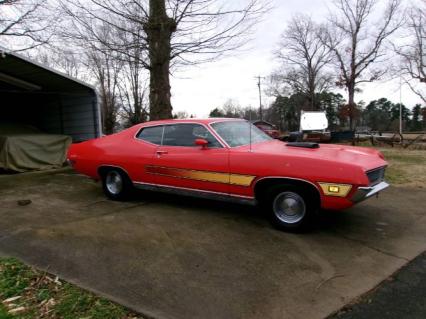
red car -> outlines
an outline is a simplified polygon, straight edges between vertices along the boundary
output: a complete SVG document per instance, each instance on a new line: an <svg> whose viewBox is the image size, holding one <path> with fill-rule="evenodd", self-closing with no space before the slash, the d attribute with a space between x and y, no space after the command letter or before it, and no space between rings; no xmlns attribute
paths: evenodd
<svg viewBox="0 0 426 319"><path fill-rule="evenodd" d="M227 119L208 119L200 120L191 119L149 122L135 126L116 134L72 145L68 153L68 160L75 170L101 182L106 196L114 200L122 200L128 197L134 187L149 190L154 190L255 204L267 211L273 224L279 228L288 230L302 228L309 224L315 212L321 209L341 210L352 206L356 203L370 197L389 186L384 180L384 173L387 163L381 153L375 149L335 145L321 145L314 143L286 143L273 139L245 120Z"/></svg>
<svg viewBox="0 0 426 319"><path fill-rule="evenodd" d="M260 120L256 120L251 123L261 130L271 137L277 139L280 137L280 133L276 126L266 121Z"/></svg>

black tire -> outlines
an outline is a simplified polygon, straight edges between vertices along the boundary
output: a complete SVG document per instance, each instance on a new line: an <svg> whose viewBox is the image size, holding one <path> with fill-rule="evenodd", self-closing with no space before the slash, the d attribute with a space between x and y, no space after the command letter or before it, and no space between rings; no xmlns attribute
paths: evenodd
<svg viewBox="0 0 426 319"><path fill-rule="evenodd" d="M305 231L311 228L315 216L319 208L318 203L313 195L309 192L300 187L292 185L280 185L278 186L273 186L266 191L264 206L267 210L269 219L272 225L278 229L286 231L297 232Z"/></svg>
<svg viewBox="0 0 426 319"><path fill-rule="evenodd" d="M105 169L102 174L102 182L103 190L105 194L109 199L117 201L123 201L129 199L134 192L134 188L133 184L127 174L119 169L111 168L109 169Z"/></svg>

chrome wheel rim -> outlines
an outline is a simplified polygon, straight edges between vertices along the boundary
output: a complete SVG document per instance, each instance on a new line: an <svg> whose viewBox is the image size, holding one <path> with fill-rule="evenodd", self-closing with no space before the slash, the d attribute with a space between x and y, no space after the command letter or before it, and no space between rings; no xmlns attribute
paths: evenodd
<svg viewBox="0 0 426 319"><path fill-rule="evenodd" d="M111 171L107 173L106 180L106 187L109 192L114 195L117 195L122 191L123 187L123 181L121 175L117 172L115 171Z"/></svg>
<svg viewBox="0 0 426 319"><path fill-rule="evenodd" d="M274 213L279 220L285 223L292 224L298 223L302 220L306 213L306 206L304 201L302 197L296 193L292 192L282 192L276 196L273 202L273 209Z"/></svg>

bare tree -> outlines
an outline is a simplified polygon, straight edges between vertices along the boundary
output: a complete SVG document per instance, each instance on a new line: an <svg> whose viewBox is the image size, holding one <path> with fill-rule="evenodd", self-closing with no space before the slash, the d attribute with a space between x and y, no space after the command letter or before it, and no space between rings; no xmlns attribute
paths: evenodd
<svg viewBox="0 0 426 319"><path fill-rule="evenodd" d="M333 76L326 70L332 60L331 50L319 39L318 34L320 27L309 16L303 15L296 15L291 19L287 28L281 36L281 40L279 44L279 49L276 53L277 57L282 64L282 71L275 72L272 76L272 81L276 81L285 85L289 86L291 92L306 95L311 109L314 110L318 107L315 100L316 95L328 89L332 84Z"/></svg>
<svg viewBox="0 0 426 319"><path fill-rule="evenodd" d="M180 119L185 119L190 118L190 114L189 116L188 112L184 111L179 111L174 114L173 118ZM192 115L191 116L192 118Z"/></svg>
<svg viewBox="0 0 426 319"><path fill-rule="evenodd" d="M116 63L116 59L107 52L105 53L95 50L94 50L88 53L88 61L93 73L97 80L99 89L103 124L103 129L106 134L110 134L114 132L115 125L117 124L117 117L119 110L119 76L120 66Z"/></svg>
<svg viewBox="0 0 426 319"><path fill-rule="evenodd" d="M407 25L409 42L406 44L396 48L396 52L400 58L400 66L398 70L404 81L417 96L419 96L426 104L426 1L423 1L423 6L412 8L408 11L408 21Z"/></svg>
<svg viewBox="0 0 426 319"><path fill-rule="evenodd" d="M144 67L144 61L142 60L144 47L140 35L143 31L140 27L139 30L134 30L134 33L130 34L122 32L118 34L119 39L130 42L133 41L133 46L129 49L131 54L121 54L120 57L122 63L121 78L119 85L122 108L121 113L122 117L125 121L125 126L131 126L146 121L149 115L148 102L148 75ZM133 39L125 39L126 36Z"/></svg>
<svg viewBox="0 0 426 319"><path fill-rule="evenodd" d="M123 64L119 57L119 53L110 51L109 49L98 43L94 43L86 42L86 58L87 68L91 75L95 77L98 86L100 98L103 124L103 129L106 134L110 134L114 132L120 107L120 76L123 66ZM114 31L108 24L102 23L98 26L98 34L105 38L115 36Z"/></svg>
<svg viewBox="0 0 426 319"><path fill-rule="evenodd" d="M16 51L21 51L31 49L47 43L49 41L55 18L52 14L46 15L47 7L46 1L38 0L0 0L0 45Z"/></svg>
<svg viewBox="0 0 426 319"><path fill-rule="evenodd" d="M122 74L120 78L119 86L121 103L121 118L125 121L124 125L128 127L147 121L149 115L148 102L147 85L148 81L144 82L144 78L142 76L142 70L137 66L137 62L131 61L129 64L125 63L123 66Z"/></svg>
<svg viewBox="0 0 426 319"><path fill-rule="evenodd" d="M37 50L37 54L33 58L43 64L60 71L71 77L84 81L88 81L88 76L87 72L82 71L87 69L87 56L79 54L67 47L61 49L50 47L46 50Z"/></svg>
<svg viewBox="0 0 426 319"><path fill-rule="evenodd" d="M209 0L91 0L89 5L85 2L74 0L64 0L68 11L78 23L82 24L87 29L92 29L96 21L102 21L123 32L134 34L134 27L128 28L127 25L140 25L144 31L140 36L143 50L141 59L150 73L150 88L149 95L151 120L167 118L172 118L170 78L171 67L182 64L190 64L214 60L226 53L240 47L247 42L247 37L253 25L258 21L261 14L265 11L264 0L247 0L247 4L242 6L240 1ZM95 35L92 40L102 42L111 49L127 54L134 43L117 43L107 38L101 38Z"/></svg>
<svg viewBox="0 0 426 319"><path fill-rule="evenodd" d="M334 0L334 4L338 14L331 17L328 25L326 25L320 34L322 40L332 51L334 55L336 66L339 71L338 85L345 88L348 92L348 105L347 105L350 129L354 129L354 121L357 111L355 101L355 94L359 88L359 84L367 82L372 82L378 79L385 74L387 68L377 68L377 62L379 62L387 55L384 46L385 41L401 26L401 22L398 18L398 14L401 0L388 0L385 8L379 7L379 0ZM371 22L374 16L380 16L375 22ZM380 9L384 13L381 15L377 14Z"/></svg>
<svg viewBox="0 0 426 319"><path fill-rule="evenodd" d="M136 29L134 25L126 26L126 30L130 30L133 32L124 32L112 26L106 19L98 20L93 20L86 14L75 16L76 21L70 21L57 36L61 41L62 46L58 46L59 55L62 63L58 63L61 69L66 71L75 64L73 58L77 58L83 66L78 65L76 70L72 69L68 71L75 71L79 78L91 82L96 85L99 93L103 124L103 131L107 134L113 133L118 126L130 126L144 121L147 117L146 104L145 63L140 53L143 49L137 32L144 32L140 29ZM132 43L127 52L112 49L107 43L106 39L118 45L122 43ZM72 15L67 7L63 7L65 14ZM126 21L122 21L124 26Z"/></svg>
<svg viewBox="0 0 426 319"><path fill-rule="evenodd" d="M133 96L127 90L127 84L131 87L134 82L124 82L123 76L128 75L129 66L123 61L119 53L112 51L98 43L92 43L85 40L83 33L78 37L69 37L69 33L61 32L55 35L62 40L62 46L51 46L47 49L38 50L36 59L42 63L50 66L70 76L84 81L91 82L97 87L102 118L103 133L112 134L117 126L121 109L130 112L130 108L126 108L122 107L123 103L133 103ZM108 24L102 23L96 26L97 33L104 37L108 37L117 36ZM125 116L126 121L129 118ZM139 103L136 99L135 103Z"/></svg>

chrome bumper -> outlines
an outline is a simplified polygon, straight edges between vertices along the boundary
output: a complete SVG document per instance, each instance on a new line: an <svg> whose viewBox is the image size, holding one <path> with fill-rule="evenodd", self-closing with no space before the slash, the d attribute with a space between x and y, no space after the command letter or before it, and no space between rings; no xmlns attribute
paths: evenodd
<svg viewBox="0 0 426 319"><path fill-rule="evenodd" d="M359 187L358 189L353 196L352 195L351 201L357 203L369 198L383 190L389 187L389 184L383 181L383 182L371 187Z"/></svg>

